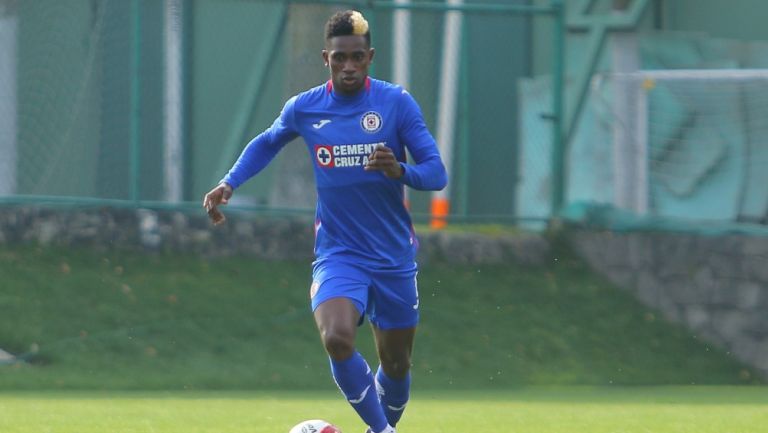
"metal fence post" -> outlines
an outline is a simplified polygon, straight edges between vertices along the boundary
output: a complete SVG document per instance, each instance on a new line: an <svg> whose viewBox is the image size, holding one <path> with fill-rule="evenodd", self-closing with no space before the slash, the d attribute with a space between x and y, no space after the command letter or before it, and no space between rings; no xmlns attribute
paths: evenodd
<svg viewBox="0 0 768 433"><path fill-rule="evenodd" d="M130 139L130 200L137 206L140 199L140 162L141 156L140 147L141 141L140 137L141 91L140 69L141 51L141 9L140 4L141 0L133 0L131 10L133 30L131 73L130 84L131 82Z"/></svg>
<svg viewBox="0 0 768 433"><path fill-rule="evenodd" d="M555 25L555 34L553 40L553 108L552 167L552 193L551 218L558 217L563 208L565 193L565 156L566 146L563 133L563 123L565 119L564 107L565 53L565 16L566 12L563 0L551 0L551 5L554 11Z"/></svg>

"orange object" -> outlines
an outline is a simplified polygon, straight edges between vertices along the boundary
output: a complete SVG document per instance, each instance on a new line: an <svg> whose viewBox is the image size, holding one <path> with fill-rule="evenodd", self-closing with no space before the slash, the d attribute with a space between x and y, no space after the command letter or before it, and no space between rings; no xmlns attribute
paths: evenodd
<svg viewBox="0 0 768 433"><path fill-rule="evenodd" d="M439 197L434 197L431 202L431 216L430 227L434 229L441 229L447 227L447 219L449 212L450 207L449 200L445 198Z"/></svg>

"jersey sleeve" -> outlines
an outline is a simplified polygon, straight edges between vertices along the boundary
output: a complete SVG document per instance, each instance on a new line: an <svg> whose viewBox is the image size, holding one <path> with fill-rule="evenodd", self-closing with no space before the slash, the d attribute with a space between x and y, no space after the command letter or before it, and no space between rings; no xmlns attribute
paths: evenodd
<svg viewBox="0 0 768 433"><path fill-rule="evenodd" d="M265 168L268 164L286 144L298 136L298 132L295 126L295 106L296 96L287 101L280 114L269 128L251 140L246 146L237 160L222 181L230 185L233 189L238 187Z"/></svg>
<svg viewBox="0 0 768 433"><path fill-rule="evenodd" d="M415 99L404 89L399 97L398 124L398 132L400 140L410 152L414 160L414 164L400 163L404 170L401 182L418 190L441 190L447 185L447 173L439 153L435 140L427 128L421 111Z"/></svg>

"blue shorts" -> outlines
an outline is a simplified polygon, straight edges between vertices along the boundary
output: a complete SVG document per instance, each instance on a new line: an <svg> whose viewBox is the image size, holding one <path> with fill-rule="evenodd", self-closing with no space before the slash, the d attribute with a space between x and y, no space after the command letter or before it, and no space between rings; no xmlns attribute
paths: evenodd
<svg viewBox="0 0 768 433"><path fill-rule="evenodd" d="M416 264L403 268L382 270L371 269L332 259L322 259L313 263L313 282L310 290L311 304L313 311L323 302L333 298L343 297L351 300L361 315L361 324L366 314L372 324L381 330L409 328L416 326L419 320L419 302L417 284L417 269Z"/></svg>

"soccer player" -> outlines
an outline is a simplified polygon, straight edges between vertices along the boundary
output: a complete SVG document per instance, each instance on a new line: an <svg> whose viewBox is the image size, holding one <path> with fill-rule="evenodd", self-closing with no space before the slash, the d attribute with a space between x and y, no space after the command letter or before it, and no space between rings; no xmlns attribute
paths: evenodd
<svg viewBox="0 0 768 433"><path fill-rule="evenodd" d="M315 255L310 292L311 304L322 342L329 356L332 375L343 394L369 428L368 433L393 433L409 398L411 355L419 313L415 257L417 245L409 215L404 204L404 185L421 190L439 190L446 186L447 176L434 139L427 128L418 105L407 91L401 87L368 77L368 70L374 56L368 24L360 12L350 10L334 14L326 24L323 60L330 72L330 81L301 93L288 100L279 116L269 128L248 143L237 161L218 185L205 195L203 204L215 224L225 220L218 207L228 202L236 188L263 169L284 145L299 135L304 138L313 163L318 197L315 221ZM366 315L371 323L380 365L375 374L355 347L356 331ZM406 163L406 148L414 158L413 163Z"/></svg>

